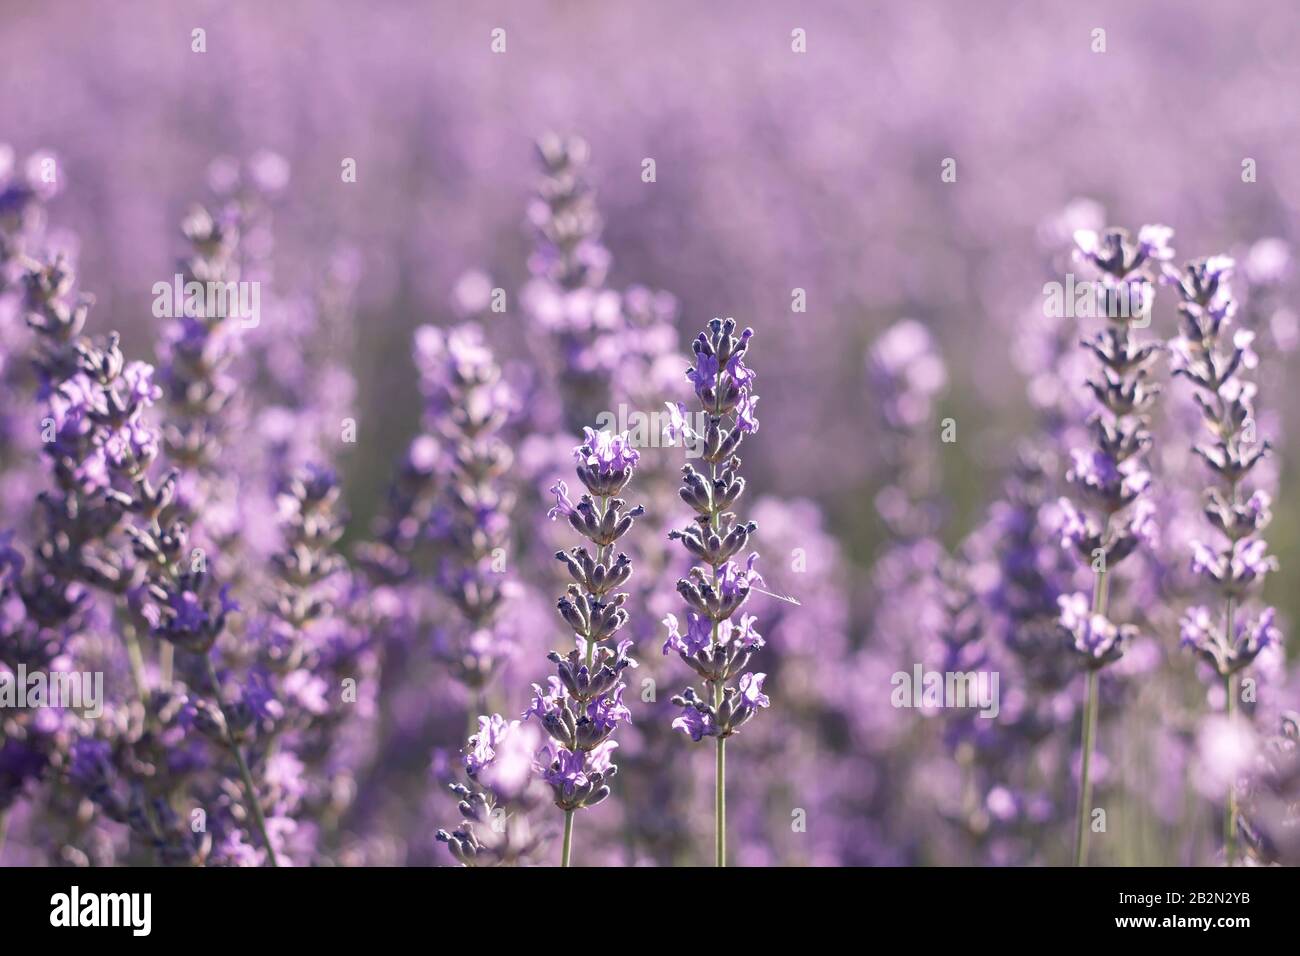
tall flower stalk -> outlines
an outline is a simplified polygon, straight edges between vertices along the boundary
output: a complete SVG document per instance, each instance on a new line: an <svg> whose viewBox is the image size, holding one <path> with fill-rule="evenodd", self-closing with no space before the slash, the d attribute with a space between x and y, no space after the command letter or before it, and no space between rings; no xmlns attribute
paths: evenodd
<svg viewBox="0 0 1300 956"><path fill-rule="evenodd" d="M542 779L551 787L556 806L565 812L560 866L570 866L576 812L600 803L611 793L608 783L617 770L610 757L619 744L611 737L618 725L632 717L622 700L624 670L637 664L628 656L631 640L614 640L628 620L625 593L615 593L633 574L631 559L624 553L613 554L615 544L645 511L640 505L629 510L619 496L631 479L640 456L624 434L584 429L585 441L574 450L578 477L586 490L576 504L569 498L567 483L559 479L550 490L557 500L548 517L566 519L570 527L595 546L595 556L583 545L555 554L565 564L572 581L557 602L558 613L576 636L576 647L565 655L552 651L547 658L557 667L546 688L533 684L534 696L525 717L536 717L551 739L540 751L538 761Z"/></svg>
<svg viewBox="0 0 1300 956"><path fill-rule="evenodd" d="M217 587L205 561L187 551L188 529L173 504L178 472L169 469L157 483L149 477L160 454L160 433L147 422L146 413L164 394L153 381L154 369L144 362L126 362L114 332L100 345L80 336L91 300L83 295L71 306L65 300L74 280L63 262L58 260L28 273L29 324L37 334L37 366L49 406L47 451L60 493L41 497L51 530L38 558L58 577L87 583L118 599L156 638L194 652L206 667L200 677L211 686L215 705L201 699L194 703L193 721L200 731L224 743L238 767L252 818L273 866L277 860L238 734L253 719L249 708L233 710L224 703L210 652L236 606L227 587ZM208 846L195 846L196 834L188 833L165 800L136 786L129 800L115 796L105 745L79 740L70 775L112 817L126 823L168 863L207 857ZM163 722L171 688L161 686L155 696L146 682L143 656L133 626L123 627L136 695L154 719ZM72 607L58 616L68 620Z"/></svg>
<svg viewBox="0 0 1300 956"><path fill-rule="evenodd" d="M1096 300L1105 312L1106 328L1080 343L1095 359L1094 375L1086 382L1098 407L1089 422L1093 442L1089 447L1074 449L1066 479L1076 492L1076 500L1062 498L1062 544L1094 572L1091 600L1081 592L1060 596L1060 623L1085 663L1085 698L1081 734L1081 759L1074 863L1086 865L1088 824L1092 794L1091 761L1097 730L1099 672L1122 655L1136 631L1132 625L1116 625L1108 617L1110 577L1118 564L1154 535L1154 506L1144 494L1152 481L1143 461L1152 443L1147 416L1160 390L1148 380L1160 346L1136 339L1135 328L1149 324L1153 266L1173 256L1167 244L1173 232L1168 227L1147 225L1135 239L1122 229L1109 229L1100 234L1084 229L1076 233L1077 259L1097 270Z"/></svg>
<svg viewBox="0 0 1300 956"><path fill-rule="evenodd" d="M1228 284L1234 265L1232 258L1216 256L1187 263L1181 274L1170 269L1170 280L1179 293L1180 334L1171 344L1173 373L1190 381L1196 388L1195 399L1211 441L1193 449L1215 475L1204 495L1206 518L1218 533L1218 543L1193 542L1192 569L1215 595L1222 615L1204 606L1191 607L1181 621L1181 641L1212 667L1224 686L1226 716L1233 719L1237 700L1236 675L1279 638L1274 609L1266 606L1254 619L1244 613L1243 603L1277 565L1261 535L1271 520L1270 497L1262 488L1246 495L1251 472L1271 448L1256 435L1254 400L1256 388L1243 374L1258 363L1251 349L1254 333L1244 329L1231 330L1236 309ZM1236 785L1230 782L1225 801L1223 832L1225 861L1230 867L1235 861L1238 829Z"/></svg>
<svg viewBox="0 0 1300 956"><path fill-rule="evenodd" d="M673 651L706 682L707 698L701 698L692 686L672 701L683 709L672 725L698 742L708 735L716 740L715 791L715 862L718 867L726 866L726 741L770 701L761 691L766 674L745 671L753 653L764 645L752 614L734 621L755 584L764 584L754 566L759 554L751 553L743 566L732 560L747 545L757 526L754 522L741 522L730 509L742 497L746 481L738 474L742 462L736 454L745 436L756 432L754 373L743 362L754 330L747 328L736 337L734 319L714 319L693 343L696 364L686 372L706 415L703 436L690 429L684 405L669 406L673 414L672 439L696 443L709 470L707 478L687 463L679 496L696 512L691 526L668 535L708 567L693 567L688 577L679 580L676 588L687 604L685 632L673 613L664 619L668 634L663 653Z"/></svg>
<svg viewBox="0 0 1300 956"><path fill-rule="evenodd" d="M436 652L470 693L470 718L477 713L473 701L484 702L491 680L514 648L495 624L505 598L505 555L510 536L509 517L514 497L504 486L503 476L509 471L514 456L499 434L516 402L477 324L466 323L445 332L430 325L416 330L415 355L426 404L426 426L432 439L421 443L428 451L438 486L421 534L439 548L434 580L464 621L459 627L438 627Z"/></svg>

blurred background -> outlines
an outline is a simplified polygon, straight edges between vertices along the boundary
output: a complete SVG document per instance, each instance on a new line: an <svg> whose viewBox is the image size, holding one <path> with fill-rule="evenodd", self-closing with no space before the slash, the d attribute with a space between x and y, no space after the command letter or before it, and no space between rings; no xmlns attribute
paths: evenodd
<svg viewBox="0 0 1300 956"><path fill-rule="evenodd" d="M782 511L796 543L813 523L833 548L844 646L860 650L882 623L875 597L892 536L879 493L895 483L897 421L884 414L867 355L886 330L912 318L927 331L942 371L915 386L937 403L920 421L956 420L956 442L931 441L927 497L942 513L930 530L951 551L980 525L1049 400L1035 360L1043 283L1057 276L1071 226L1169 224L1179 256L1275 254L1267 283L1272 349L1263 394L1279 449L1272 547L1283 563L1268 592L1287 619L1300 612L1294 581L1300 514L1290 452L1298 422L1286 414L1294 360L1291 256L1300 194L1300 16L1289 0L1233 5L1212 2L1044 4L1027 1L785 4L657 2L407 3L205 2L0 4L0 135L21 157L45 148L58 158L63 190L49 205L50 225L77 235L81 285L97 295L96 322L122 330L127 354L147 357L157 332L151 288L174 271L180 216L209 190L213 159L283 156L289 177L275 193L275 281L287 289L309 282L340 249L357 256L354 344L346 362L356 378L358 440L338 461L353 518L348 541L364 537L422 412L409 341L418 324L449 324L456 281L476 269L510 292L510 308L485 318L487 336L506 362L528 359L527 316L518 304L534 240L525 215L540 180L533 142L549 130L584 137L591 150L584 174L603 216L611 286L662 289L674 296L680 353L709 318L728 315L755 328L763 428L745 456L753 496L808 503L804 527ZM890 849L860 854L869 863L944 859L890 826L871 836ZM1175 335L1172 308L1161 304L1150 336ZM356 159L356 182L341 181L343 159ZM805 290L807 312L791 311L792 290ZM193 29L205 30L206 53L191 52ZM505 30L505 53L492 52L492 30ZM1255 160L1257 181L1242 182L1244 159ZM826 738L853 739L827 717ZM793 30L804 30L806 53L792 50ZM655 182L642 181L644 159L654 159ZM941 180L946 159L955 160L956 181ZM1177 630L1157 637L1173 649Z"/></svg>
<svg viewBox="0 0 1300 956"><path fill-rule="evenodd" d="M1027 3L823 4L797 11L773 5L670 3L633 7L577 2L514 4L191 3L181 6L126 2L113 5L4 3L0 44L6 138L22 153L46 147L58 154L70 190L52 218L82 235L82 277L132 343L148 332L152 282L170 273L179 214L204 192L212 158L270 149L289 160L293 176L282 198L278 269L288 279L327 244L352 244L364 254L357 369L368 428L350 482L367 494L379 487L365 463L387 466L416 407L413 380L379 373L404 354L412 327L443 312L456 277L476 267L511 289L526 275L525 206L536 180L531 142L550 129L587 139L616 280L671 290L692 327L715 315L734 315L760 330L782 367L766 387L766 425L782 440L763 443L764 481L777 494L813 494L829 506L855 557L870 555L869 454L842 456L828 469L815 449L862 446L862 356L870 338L899 316L920 318L954 356L948 404L967 428L948 470L962 514L968 518L1026 416L1023 391L1014 385L1015 324L1007 320L1039 297L1038 227L1076 196L1097 199L1117 225L1171 224L1180 254L1206 255L1292 232L1300 193L1299 65L1292 55L1300 23L1289 3L1250 3L1245 14L1211 3L1095 4L1088 9ZM342 158L357 159L357 183L341 183ZM808 312L791 313L791 289L807 290ZM207 30L207 54L190 52L193 28ZM940 182L940 162L957 159L957 183ZM506 29L507 53L490 52L491 30ZM1242 183L1242 158L1257 160L1258 182ZM807 54L791 52L792 29L807 31ZM657 183L641 182L643 158L656 160ZM1106 53L1092 53L1092 29L1106 30ZM1282 507L1279 528L1296 534L1296 519Z"/></svg>

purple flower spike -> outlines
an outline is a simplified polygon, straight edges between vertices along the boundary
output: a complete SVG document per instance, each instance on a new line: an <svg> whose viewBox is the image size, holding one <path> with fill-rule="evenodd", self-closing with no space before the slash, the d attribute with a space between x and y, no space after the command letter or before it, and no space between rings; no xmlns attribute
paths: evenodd
<svg viewBox="0 0 1300 956"><path fill-rule="evenodd" d="M1235 676L1255 662L1263 650L1281 641L1272 607L1265 607L1252 619L1247 606L1263 580L1280 566L1262 535L1271 521L1270 497L1262 488L1246 493L1257 466L1270 453L1270 443L1255 434L1257 388L1245 375L1259 365L1259 356L1251 349L1255 337L1249 330L1233 328L1236 307L1230 282L1236 263L1225 255L1187 262L1181 273L1169 268L1168 280L1179 292L1180 335L1170 344L1175 375L1191 384L1208 441L1192 448L1208 468L1212 479L1204 494L1204 515L1215 532L1209 540L1192 540L1191 569L1215 599L1215 610L1200 605L1189 608L1181 620L1181 644L1210 666L1224 686L1229 717L1236 705ZM1236 828L1234 801L1229 798L1225 828L1228 837L1227 856L1232 863Z"/></svg>
<svg viewBox="0 0 1300 956"><path fill-rule="evenodd" d="M617 541L630 530L644 508L627 509L624 500L615 496L627 485L640 458L626 435L587 428L582 443L574 449L577 475L586 490L576 505L569 499L567 483L558 479L550 490L557 500L548 517L566 517L571 528L587 539L595 555L586 545L555 554L566 565L572 582L555 604L562 620L572 636L574 649L563 655L555 651L548 655L557 672L548 678L548 691L534 684L534 696L525 717L534 718L551 740L538 753L537 774L550 788L555 805L565 813L565 835L560 863L568 866L575 812L600 803L611 794L609 783L618 771L611 758L617 744L611 737L620 724L631 721L631 711L622 701L626 686L619 675L637 664L626 655L632 644L617 633L627 624L626 594L614 592L631 578L632 564L626 554L614 552Z"/></svg>

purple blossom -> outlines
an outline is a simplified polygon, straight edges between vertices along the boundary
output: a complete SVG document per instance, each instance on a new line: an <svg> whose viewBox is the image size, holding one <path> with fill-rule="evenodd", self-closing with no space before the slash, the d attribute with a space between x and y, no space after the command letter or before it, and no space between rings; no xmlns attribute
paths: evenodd
<svg viewBox="0 0 1300 956"><path fill-rule="evenodd" d="M542 780L557 791L557 799L570 799L580 792L590 788L589 770L592 775L600 772L595 765L595 752L571 751L561 747L553 748L546 747L543 751L546 761L541 770ZM617 745L610 741L610 749ZM604 769L608 769L609 764L606 760Z"/></svg>
<svg viewBox="0 0 1300 956"><path fill-rule="evenodd" d="M558 480L549 488L549 493L556 497L556 505L547 512L547 517L554 521L557 517L570 517L576 514L575 508L568 496L568 485L562 480Z"/></svg>
<svg viewBox="0 0 1300 956"><path fill-rule="evenodd" d="M640 454L631 444L626 433L616 434L606 430L598 431L590 427L584 427L584 443L575 449L574 456L578 464L593 469L602 476L616 475L635 466L640 458Z"/></svg>
<svg viewBox="0 0 1300 956"><path fill-rule="evenodd" d="M687 734L694 742L698 742L707 736L714 736L716 732L714 717L710 712L700 710L693 706L686 705L682 707L681 714L672 721L672 727Z"/></svg>
<svg viewBox="0 0 1300 956"><path fill-rule="evenodd" d="M756 552L752 552L743 568L733 561L728 561L719 567L716 580L719 590L724 598L740 597L747 593L755 583L760 586L764 585L763 577L753 568L760 555Z"/></svg>
<svg viewBox="0 0 1300 956"><path fill-rule="evenodd" d="M671 650L689 656L693 655L708 646L712 639L712 623L707 617L686 611L687 631L685 635L680 634L678 618L670 613L662 620L668 632L662 652L666 654Z"/></svg>
<svg viewBox="0 0 1300 956"><path fill-rule="evenodd" d="M1059 597L1060 611L1059 623L1071 641L1074 650L1083 655L1090 668L1100 667L1119 658L1136 635L1136 629L1131 625L1115 625L1104 615L1090 610L1088 597L1080 592Z"/></svg>
<svg viewBox="0 0 1300 956"><path fill-rule="evenodd" d="M473 777L496 759L497 749L505 738L518 727L518 721L508 721L499 714L488 716L479 716L478 721L479 729L478 733L470 737L464 759L467 772Z"/></svg>
<svg viewBox="0 0 1300 956"><path fill-rule="evenodd" d="M1195 606L1188 609L1180 621L1180 644L1193 650L1223 677L1239 671L1253 662L1265 648L1277 645L1282 639L1281 631L1276 625L1276 611L1271 607L1265 607L1256 619L1248 619L1243 615L1233 622L1231 642L1224 641L1228 626L1203 606Z"/></svg>

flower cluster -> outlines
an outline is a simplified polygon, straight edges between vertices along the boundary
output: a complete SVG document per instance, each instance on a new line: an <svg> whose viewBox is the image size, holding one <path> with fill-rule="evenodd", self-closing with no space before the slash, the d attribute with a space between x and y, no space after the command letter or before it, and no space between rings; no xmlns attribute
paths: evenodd
<svg viewBox="0 0 1300 956"><path fill-rule="evenodd" d="M188 530L173 504L178 472L166 471L160 481L153 475L162 460L158 430L150 423L150 410L163 396L147 363L125 361L115 332L98 344L81 336L92 300L86 296L70 299L73 277L64 259L31 268L25 279L29 325L35 334L35 363L48 413L42 423L45 453L55 489L38 495L46 523L31 579L20 587L28 622L63 641L78 635L82 613L91 613L94 591L110 598L118 612L136 702L124 708L113 707L101 721L74 729L64 763L67 784L111 820L126 824L138 845L165 863L256 862L261 854L246 842L254 818L262 849L273 863L276 856L239 739L249 708L227 708L208 652L225 630L228 613L238 609L227 588L213 583L203 550L188 551ZM164 670L156 687L146 671L142 634L187 650L208 665L190 678L188 695ZM212 826L198 832L175 810L174 795L188 789L203 800ZM219 743L239 769L200 781L193 775L220 762L201 745L204 735ZM245 804L231 797L243 779Z"/></svg>
<svg viewBox="0 0 1300 956"><path fill-rule="evenodd" d="M743 363L754 331L748 328L735 336L736 322L716 318L694 341L695 364L687 373L707 417L703 436L692 434L683 405L673 405L675 437L698 440L710 474L704 476L689 464L684 467L680 498L696 512L692 525L668 535L702 563L677 583L677 590L687 604L685 635L675 614L664 619L668 634L663 653L673 651L707 683L711 699L701 698L691 687L673 701L683 710L672 724L697 742L707 735L722 740L732 735L770 703L762 688L766 675L746 671L752 655L764 643L752 615L742 615L738 623L732 620L744 605L754 585L764 585L755 565L759 554L751 553L742 565L733 558L746 547L757 526L754 522L741 522L731 509L744 493L745 480L739 473L741 459L736 454L745 436L757 432L759 424L755 415L754 372Z"/></svg>
<svg viewBox="0 0 1300 956"><path fill-rule="evenodd" d="M265 741L275 740L280 758L289 755L300 766L303 784L301 798L292 809L321 826L338 819L352 791L350 768L340 766L336 758L349 709L373 709L376 665L370 631L354 621L354 581L338 545L348 515L340 504L341 487L332 469L307 464L285 481L277 499L282 542L270 559L273 575L264 613L249 633L256 654L250 679L267 681L277 701L263 735Z"/></svg>
<svg viewBox="0 0 1300 956"><path fill-rule="evenodd" d="M535 683L533 700L524 717L537 719L550 738L537 758L542 778L552 788L555 804L567 814L600 803L610 792L608 782L618 768L610 761L617 742L611 738L618 725L632 718L622 700L624 671L637 665L628 654L632 641L618 639L618 632L627 624L626 594L616 591L630 580L633 568L628 555L613 548L645 511L639 506L628 509L620 496L631 479L640 457L625 435L585 428L583 443L575 448L576 473L585 490L576 503L570 499L567 483L559 479L550 489L557 503L548 513L552 520L562 518L595 549L582 546L555 553L573 580L557 603L558 614L576 637L576 646L565 655L552 651L548 656L557 669L545 689Z"/></svg>
<svg viewBox="0 0 1300 956"><path fill-rule="evenodd" d="M1174 375L1187 379L1195 388L1194 398L1211 441L1193 448L1216 478L1204 494L1204 515L1219 537L1218 543L1193 541L1192 569L1219 598L1222 616L1201 605L1189 608L1182 621L1182 641L1224 678L1249 665L1264 649L1279 639L1273 608L1264 608L1253 621L1237 613L1246 599L1278 565L1261 536L1271 521L1271 499L1263 488L1249 492L1245 485L1271 446L1257 435L1254 402L1256 387L1244 374L1259 363L1252 349L1254 332L1233 326L1236 309L1229 282L1235 263L1226 255L1188 262L1181 273L1170 268L1167 278L1179 294L1180 335L1169 344Z"/></svg>
<svg viewBox="0 0 1300 956"><path fill-rule="evenodd" d="M603 224L594 193L584 178L589 156L589 145L579 137L548 134L538 139L537 152L543 175L526 213L536 241L527 264L531 278L521 291L521 304L532 322L549 337L559 398L568 427L575 429L583 422L591 421L607 402L607 380L619 363L630 332L620 293L605 284L613 257L600 239Z"/></svg>
<svg viewBox="0 0 1300 956"><path fill-rule="evenodd" d="M478 717L478 731L469 737L463 752L464 769L470 784L452 783L449 788L457 800L462 820L454 831L437 830L436 839L447 845L454 858L464 866L512 866L532 862L545 841L547 835L532 826L527 811L533 802L530 785L534 778L534 756L541 742L541 735L536 726L494 715Z"/></svg>
<svg viewBox="0 0 1300 956"><path fill-rule="evenodd" d="M437 550L436 566L432 570L439 588L461 615L464 624L436 628L435 650L472 694L480 696L513 648L494 624L506 595L505 561L513 496L502 479L512 465L512 452L499 433L516 404L479 326L469 323L444 331L427 325L416 330L415 355L425 401L428 435L416 440L422 445L418 452L413 448L409 462L427 453L436 489L428 504L427 523L418 533Z"/></svg>
<svg viewBox="0 0 1300 956"><path fill-rule="evenodd" d="M188 506L192 514L200 512L213 491L205 486L219 470L222 449L231 425L229 407L238 389L230 367L241 350L236 317L208 308L209 302L191 307L187 304L166 326L159 346L160 382L167 398L168 418L163 433L169 457L179 466L204 481L190 492ZM188 210L180 228L191 249L179 265L185 283L226 283L239 281L240 221L233 210L223 208L215 212L197 205Z"/></svg>
<svg viewBox="0 0 1300 956"><path fill-rule="evenodd" d="M1153 504L1144 495L1152 480L1143 462L1152 442L1147 416L1160 389L1150 381L1152 365L1159 353L1158 343L1138 341L1133 331L1150 323L1153 269L1174 255L1168 244L1173 232L1168 227L1147 225L1134 238L1122 229L1076 231L1077 261L1096 270L1097 299L1106 307L1106 328L1081 343L1095 361L1095 371L1087 383L1098 408L1090 421L1092 445L1074 449L1066 478L1076 491L1077 499L1061 498L1061 545L1073 551L1097 575L1091 613L1077 613L1082 595L1062 595L1060 625L1090 668L1100 668L1123 654L1131 629L1111 625L1106 618L1106 575L1155 535Z"/></svg>

